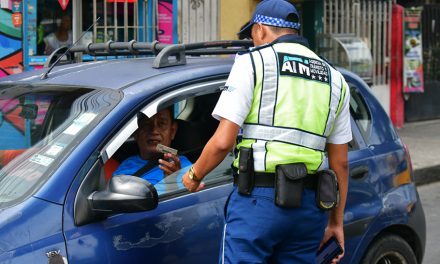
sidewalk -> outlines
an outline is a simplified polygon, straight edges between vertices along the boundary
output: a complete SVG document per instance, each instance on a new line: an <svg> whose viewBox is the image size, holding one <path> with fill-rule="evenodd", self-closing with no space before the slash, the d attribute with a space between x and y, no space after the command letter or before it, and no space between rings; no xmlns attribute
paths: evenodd
<svg viewBox="0 0 440 264"><path fill-rule="evenodd" d="M397 130L398 133L403 141L408 147L411 158L417 186L419 185L425 184L436 181L440 181L440 119L438 120L424 121L420 122L406 123L403 128Z"/></svg>

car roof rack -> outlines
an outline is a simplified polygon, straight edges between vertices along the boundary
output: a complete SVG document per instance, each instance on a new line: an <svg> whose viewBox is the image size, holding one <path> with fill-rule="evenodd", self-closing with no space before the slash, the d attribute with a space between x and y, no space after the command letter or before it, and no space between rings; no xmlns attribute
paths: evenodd
<svg viewBox="0 0 440 264"><path fill-rule="evenodd" d="M66 54L66 48L64 47L57 49L49 56L45 67L51 67L54 62L61 56L67 55L67 60L63 63L73 63L75 59L74 53L79 52L94 56L132 56L145 55L156 56L153 64L153 68L161 68L186 64L186 56L216 55L233 54L247 51L249 47L254 46L251 40L230 40L203 42L183 44L165 44L157 41L151 42L138 42L133 40L129 42L119 42L109 41L105 43L90 43L86 45L78 45L71 47Z"/></svg>

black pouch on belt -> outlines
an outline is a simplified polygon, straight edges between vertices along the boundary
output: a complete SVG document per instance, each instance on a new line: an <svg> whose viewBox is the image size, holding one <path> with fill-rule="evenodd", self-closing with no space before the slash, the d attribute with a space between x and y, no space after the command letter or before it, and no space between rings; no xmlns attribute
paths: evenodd
<svg viewBox="0 0 440 264"><path fill-rule="evenodd" d="M324 170L318 172L318 184L316 192L316 202L318 207L323 210L330 210L334 208L338 205L339 199L339 191L337 179L335 172L332 170Z"/></svg>
<svg viewBox="0 0 440 264"><path fill-rule="evenodd" d="M303 180L307 175L307 169L304 163L295 163L291 164L284 164L276 166L275 181L275 205L285 208L293 208L300 207L301 205L303 186Z"/></svg>
<svg viewBox="0 0 440 264"><path fill-rule="evenodd" d="M254 163L253 156L253 152L251 148L240 147L239 154L239 164L238 187L238 193L245 195L250 195L253 189L255 181Z"/></svg>

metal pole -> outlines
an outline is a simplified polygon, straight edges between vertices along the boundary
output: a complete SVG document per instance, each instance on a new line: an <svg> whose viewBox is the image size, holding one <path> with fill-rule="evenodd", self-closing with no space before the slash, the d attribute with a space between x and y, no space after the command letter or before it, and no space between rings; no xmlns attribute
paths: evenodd
<svg viewBox="0 0 440 264"><path fill-rule="evenodd" d="M79 23L79 22L81 19L81 10L79 5L81 1L79 0L73 0L72 5L72 34L73 42L74 42L78 39L81 34L81 29Z"/></svg>
<svg viewBox="0 0 440 264"><path fill-rule="evenodd" d="M119 41L119 37L118 39L119 34L118 25L118 20L117 13L118 15L117 6L117 1L114 1L113 8L114 8L113 12L114 26L114 38L112 38L116 41Z"/></svg>
<svg viewBox="0 0 440 264"><path fill-rule="evenodd" d="M126 0L124 3L124 10L123 8L124 16L124 41L128 41L128 30L129 32L128 25L128 4Z"/></svg>
<svg viewBox="0 0 440 264"><path fill-rule="evenodd" d="M139 40L138 35L139 26L138 19L139 21L138 14L138 2L134 2L132 6L133 12L133 39L138 40Z"/></svg>
<svg viewBox="0 0 440 264"><path fill-rule="evenodd" d="M388 1L388 42L388 74L387 83L390 83L391 77L391 33L392 27L391 23L393 22L393 1Z"/></svg>
<svg viewBox="0 0 440 264"><path fill-rule="evenodd" d="M104 42L107 42L109 40L108 37L108 28L107 11L107 1L103 1L103 7L104 5L103 9L104 23Z"/></svg>
<svg viewBox="0 0 440 264"><path fill-rule="evenodd" d="M96 0L93 0L93 21L96 21L97 17L97 5L96 7L97 3ZM93 28L93 42L96 43L97 41L97 26L99 25L95 25Z"/></svg>
<svg viewBox="0 0 440 264"><path fill-rule="evenodd" d="M82 1L80 0L73 0L72 3L72 38L74 44L80 37L82 33ZM79 55L75 55L77 62L81 62L83 57Z"/></svg>
<svg viewBox="0 0 440 264"><path fill-rule="evenodd" d="M373 53L373 66L374 64L373 71L373 84L376 85L378 84L377 79L378 70L377 69L378 57L377 50L378 44L379 46L377 35L378 37L378 33L377 26L378 28L377 15L377 2L373 2L373 8L372 12L373 18L373 35L372 39Z"/></svg>
<svg viewBox="0 0 440 264"><path fill-rule="evenodd" d="M325 34L328 33L328 29L327 26L328 28L327 17L327 9L328 3L327 5L327 0L324 0L323 3L323 32L321 33Z"/></svg>
<svg viewBox="0 0 440 264"><path fill-rule="evenodd" d="M371 25L372 21L371 1L367 1L367 13L366 11L367 17L367 33L366 35L368 39L368 46L371 51L373 50L372 43Z"/></svg>
<svg viewBox="0 0 440 264"><path fill-rule="evenodd" d="M339 0L336 0L336 4L334 12L335 22L335 29L334 33L338 33L338 34L342 32L339 29L339 21L340 17L339 16Z"/></svg>
<svg viewBox="0 0 440 264"><path fill-rule="evenodd" d="M379 2L377 8L376 12L377 14L376 20L378 25L377 26L377 35L376 39L377 47L377 61L376 65L378 65L377 68L377 73L376 75L378 76L377 83L381 85L383 84L383 75L382 68L384 64L384 61L385 55L382 49L382 45L385 41L386 40L382 39L383 34L382 29L383 31L384 21L384 17L383 12L384 2Z"/></svg>
<svg viewBox="0 0 440 264"><path fill-rule="evenodd" d="M189 1L183 0L181 0L182 6L182 20L181 24L182 30L182 42L184 43L188 43L189 41L189 34L190 29L189 24L189 14L190 6Z"/></svg>
<svg viewBox="0 0 440 264"><path fill-rule="evenodd" d="M350 11L350 6L351 2L350 0L346 0L345 5L345 23L345 32L343 33L353 33L349 28L351 23L349 22L353 22L355 21L351 20Z"/></svg>

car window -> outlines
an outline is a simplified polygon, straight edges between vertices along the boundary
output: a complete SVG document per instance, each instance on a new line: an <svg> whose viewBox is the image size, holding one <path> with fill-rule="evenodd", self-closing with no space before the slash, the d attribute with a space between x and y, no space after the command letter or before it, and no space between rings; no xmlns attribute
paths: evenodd
<svg viewBox="0 0 440 264"><path fill-rule="evenodd" d="M179 127L175 138L171 146L176 149L191 162L191 165L184 167L179 171L167 177L162 181L156 184L156 188L160 195L170 194L184 190L185 191L184 187L181 183L181 177L199 157L204 147L215 131L218 125L218 121L211 116L213 110L220 94L219 91L214 93L193 97L186 98L175 103L175 114ZM210 173L204 178L205 188L209 188L232 180L232 176L231 165L234 159L232 150L219 165Z"/></svg>
<svg viewBox="0 0 440 264"><path fill-rule="evenodd" d="M90 129L98 123L117 103L121 97L117 92L109 91L103 91L78 87L42 86L44 87L8 85L10 86L0 86L0 209L4 205L17 202L34 192L51 174L67 155L84 137Z"/></svg>
<svg viewBox="0 0 440 264"><path fill-rule="evenodd" d="M353 83L348 83L350 90L351 97L350 98L350 112L353 119L355 123L359 129L366 143L368 144L372 126L371 115L370 111L362 95Z"/></svg>
<svg viewBox="0 0 440 264"><path fill-rule="evenodd" d="M165 199L187 193L181 181L183 175L199 157L204 147L215 131L218 125L218 121L211 116L213 110L220 94L219 85L218 83L211 91L208 89L202 93L188 93L186 96L181 94L164 102L158 107L157 112L172 105L174 119L177 125L177 131L173 140L169 147L176 149L182 164L181 169L167 176L155 166L154 168L147 168L152 171L157 170L150 175L142 174L143 178L149 180L154 186L158 192L160 198ZM102 174L106 175L107 181L111 177L115 177L123 172L130 172L126 175L131 175L135 174L136 169L123 170L122 168L130 162L147 164L139 157L139 145L143 142L137 142L134 131L114 153L108 161L104 165ZM213 171L204 178L205 188L209 188L232 181L231 165L234 159L232 151ZM137 116L134 116L132 122L137 124ZM156 177L156 173L160 173L160 177ZM126 124L125 128L130 126Z"/></svg>

